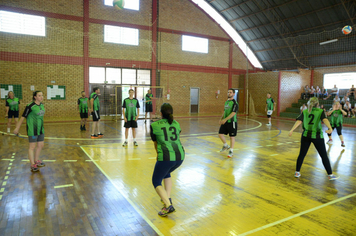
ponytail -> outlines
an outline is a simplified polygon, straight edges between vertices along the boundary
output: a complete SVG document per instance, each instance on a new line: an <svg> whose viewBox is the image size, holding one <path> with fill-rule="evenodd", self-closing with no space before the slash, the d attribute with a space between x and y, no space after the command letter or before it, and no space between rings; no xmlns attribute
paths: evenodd
<svg viewBox="0 0 356 236"><path fill-rule="evenodd" d="M174 120L173 114L173 110L172 106L168 103L164 103L163 105L162 103L161 109L162 117L166 119L167 119L169 124L172 124Z"/></svg>
<svg viewBox="0 0 356 236"><path fill-rule="evenodd" d="M308 112L311 113L312 109L312 108L316 107L319 103L318 99L317 97L314 97L310 98L310 99L307 104L308 104Z"/></svg>

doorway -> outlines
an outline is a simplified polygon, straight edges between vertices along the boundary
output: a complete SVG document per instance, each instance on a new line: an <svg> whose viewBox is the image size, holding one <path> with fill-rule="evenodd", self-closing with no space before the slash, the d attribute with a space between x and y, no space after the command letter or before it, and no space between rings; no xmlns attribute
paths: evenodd
<svg viewBox="0 0 356 236"><path fill-rule="evenodd" d="M199 113L199 95L200 89L198 88L190 88L190 113Z"/></svg>

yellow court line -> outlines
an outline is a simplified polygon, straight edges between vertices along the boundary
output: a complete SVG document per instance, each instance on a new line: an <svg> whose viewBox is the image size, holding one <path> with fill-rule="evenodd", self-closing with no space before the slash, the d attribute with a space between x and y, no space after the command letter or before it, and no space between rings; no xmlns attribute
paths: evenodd
<svg viewBox="0 0 356 236"><path fill-rule="evenodd" d="M8 161L12 161L12 159L3 159L1 160Z"/></svg>
<svg viewBox="0 0 356 236"><path fill-rule="evenodd" d="M10 175L10 171L6 171L7 176L9 173Z"/></svg>
<svg viewBox="0 0 356 236"><path fill-rule="evenodd" d="M1 188L0 191L0 192L4 192L5 188Z"/></svg>
<svg viewBox="0 0 356 236"><path fill-rule="evenodd" d="M77 160L64 160L64 162L77 162Z"/></svg>
<svg viewBox="0 0 356 236"><path fill-rule="evenodd" d="M9 171L11 168L12 167L8 167Z"/></svg>
<svg viewBox="0 0 356 236"><path fill-rule="evenodd" d="M11 154L13 155L17 154L15 153Z"/></svg>
<svg viewBox="0 0 356 236"><path fill-rule="evenodd" d="M0 200L2 200L2 195L0 195Z"/></svg>
<svg viewBox="0 0 356 236"><path fill-rule="evenodd" d="M8 178L8 176L5 176L4 180L7 180Z"/></svg>
<svg viewBox="0 0 356 236"><path fill-rule="evenodd" d="M97 163L93 161L93 162L97 167L106 177L112 184L120 193L130 204L140 215L152 228L158 235L163 236L165 235L161 232L159 230L144 214L130 199L125 196L127 195L123 193L120 189L113 181L105 172ZM82 146L80 146L80 147L87 156L92 160L94 159L86 152Z"/></svg>
<svg viewBox="0 0 356 236"><path fill-rule="evenodd" d="M68 185L64 185L54 186L55 190L57 188L72 187L74 185L72 184L66 184Z"/></svg>
<svg viewBox="0 0 356 236"><path fill-rule="evenodd" d="M57 160L42 160L45 162L55 162Z"/></svg>
<svg viewBox="0 0 356 236"><path fill-rule="evenodd" d="M348 195L324 204L308 210L298 213L286 218L282 219L255 229L238 235L239 236L243 236L251 234L259 231L276 225L284 222L295 218L300 216L311 212L322 208L336 203L347 199L352 197L356 196L356 192L352 194Z"/></svg>
<svg viewBox="0 0 356 236"><path fill-rule="evenodd" d="M8 181L4 181L2 184L2 186L6 186L7 182Z"/></svg>

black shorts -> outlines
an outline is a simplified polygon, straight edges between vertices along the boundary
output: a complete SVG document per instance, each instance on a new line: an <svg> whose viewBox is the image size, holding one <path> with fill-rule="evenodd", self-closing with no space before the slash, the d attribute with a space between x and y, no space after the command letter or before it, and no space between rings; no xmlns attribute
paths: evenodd
<svg viewBox="0 0 356 236"><path fill-rule="evenodd" d="M124 127L127 128L137 128L137 121L133 120L125 122Z"/></svg>
<svg viewBox="0 0 356 236"><path fill-rule="evenodd" d="M342 135L342 125L341 125L338 127L332 127L332 131L333 130L336 128L337 132L338 135ZM327 134L330 136L331 136L331 134Z"/></svg>
<svg viewBox="0 0 356 236"><path fill-rule="evenodd" d="M84 119L82 118L88 118L88 113L87 112L85 113L80 112L80 118Z"/></svg>
<svg viewBox="0 0 356 236"><path fill-rule="evenodd" d="M100 115L99 110L94 110L92 113L93 121L99 121L100 119Z"/></svg>
<svg viewBox="0 0 356 236"><path fill-rule="evenodd" d="M32 143L36 142L40 142L44 141L44 134L39 134L41 135L32 136L28 136L29 142Z"/></svg>
<svg viewBox="0 0 356 236"><path fill-rule="evenodd" d="M8 118L13 118L11 117L18 118L19 116L19 111L13 111L9 110L8 113Z"/></svg>
<svg viewBox="0 0 356 236"><path fill-rule="evenodd" d="M146 102L145 112L153 112L152 104L147 104Z"/></svg>
<svg viewBox="0 0 356 236"><path fill-rule="evenodd" d="M237 122L229 122L231 123L226 122L225 124L220 126L219 133L219 134L223 134L225 135L229 134L230 137L235 137L237 133Z"/></svg>

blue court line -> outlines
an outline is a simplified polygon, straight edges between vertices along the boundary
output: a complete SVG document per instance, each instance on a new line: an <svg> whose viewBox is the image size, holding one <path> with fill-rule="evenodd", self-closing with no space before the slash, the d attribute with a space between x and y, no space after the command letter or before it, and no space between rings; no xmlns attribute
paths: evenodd
<svg viewBox="0 0 356 236"><path fill-rule="evenodd" d="M122 133L122 130L119 130L115 128L104 123L102 123L106 126L107 126L112 129L117 131L118 133Z"/></svg>

